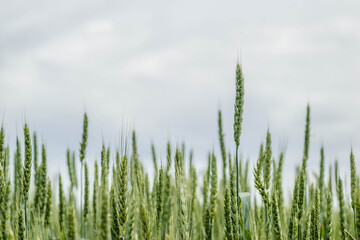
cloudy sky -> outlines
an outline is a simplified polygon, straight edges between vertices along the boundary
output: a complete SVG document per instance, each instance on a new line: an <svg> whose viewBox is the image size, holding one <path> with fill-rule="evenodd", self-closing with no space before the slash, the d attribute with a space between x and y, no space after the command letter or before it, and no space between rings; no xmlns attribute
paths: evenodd
<svg viewBox="0 0 360 240"><path fill-rule="evenodd" d="M337 158L347 172L349 151L352 144L358 160L360 156L360 28L359 1L225 1L111 1L0 1L0 115L3 119L8 143L13 146L17 133L22 139L22 127L25 120L46 145L51 173L66 171L65 156L66 147L78 151L84 110L89 114L89 144L87 159L90 163L99 158L102 140L114 149L118 146L122 126L136 129L139 140L139 151L145 165L151 167L149 143L154 142L160 157L164 160L166 140L170 139L174 145L185 141L188 149L194 149L195 163L200 169L204 167L207 152L213 149L218 153L217 126L217 110L222 108L227 149L234 150L232 130L235 64L238 56L242 64L245 78L245 106L241 147L242 155L254 162L261 142L265 137L267 127L271 129L275 155L286 145L285 176L289 181L293 181L294 166L301 161L302 154L306 104L311 104L311 150L309 167L317 172L319 161L319 147L324 143L327 163Z"/></svg>

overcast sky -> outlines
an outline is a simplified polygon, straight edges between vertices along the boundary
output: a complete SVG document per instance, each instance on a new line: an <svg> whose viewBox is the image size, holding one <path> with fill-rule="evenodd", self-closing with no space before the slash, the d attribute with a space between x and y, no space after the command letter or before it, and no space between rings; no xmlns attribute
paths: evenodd
<svg viewBox="0 0 360 240"><path fill-rule="evenodd" d="M50 172L66 171L65 148L78 151L84 110L89 114L89 141L87 159L90 163L99 158L102 140L114 149L118 147L122 124L135 129L138 135L140 155L145 166L153 167L150 158L150 142L154 142L163 161L168 138L174 145L185 140L187 149L194 149L195 163L201 169L205 165L207 152L213 149L218 153L217 125L217 110L222 108L227 150L234 150L232 126L233 112L235 64L238 55L242 64L245 78L245 104L241 150L243 156L250 159L252 167L268 126L272 134L274 153L278 156L280 148L287 146L284 169L285 179L293 181L294 166L300 163L302 157L306 104L311 104L311 153L308 165L311 170L318 171L320 146L324 143L327 163L339 158L344 170L348 171L350 146L354 147L357 163L360 155L360 1L292 1L169 1L10 1L0 0L0 114L4 119L7 142L13 147L17 133L22 138L22 128L25 120L47 146Z"/></svg>

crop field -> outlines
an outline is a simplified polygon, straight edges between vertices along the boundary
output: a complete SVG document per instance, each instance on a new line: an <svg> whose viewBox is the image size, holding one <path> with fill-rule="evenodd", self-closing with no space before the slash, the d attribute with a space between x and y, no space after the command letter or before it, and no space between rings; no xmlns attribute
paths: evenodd
<svg viewBox="0 0 360 240"><path fill-rule="evenodd" d="M283 175L284 152L277 156L272 153L272 142L270 130L268 130L264 144L260 144L256 164L252 166L240 156L239 148L241 140L244 100L244 79L241 66L237 63L235 74L235 88L233 132L235 149L226 149L222 121L222 114L219 109L218 116L218 146L222 153L218 156L213 152L209 151L207 168L204 176L200 177L200 169L194 168L192 152L186 152L184 147L168 142L166 160L161 164L156 149L152 145L153 167L154 177L150 178L149 170L144 168L137 149L137 134L133 130L130 138L124 140L120 150L103 145L99 150L101 157L100 161L95 161L94 172L89 172L89 158L86 154L87 150L88 126L91 122L85 112L83 120L83 130L79 146L71 146L76 152L68 150L66 156L67 172L62 172L55 178L48 175L47 153L45 145L39 146L36 134L25 123L23 127L24 142L16 141L16 149L9 149L5 129L1 127L0 140L0 240L15 239L64 239L68 240L79 239L121 240L125 239L182 240L195 239L218 240L280 239L299 240L360 239L360 186L353 152L349 151L349 186L345 186L346 181L340 177L337 161L329 168L325 178L325 157L324 148L320 148L319 171L314 178L309 176L311 172L307 167L311 130L310 105L307 106L304 124L304 144L298 147L303 149L302 161L298 163L294 176L295 182L290 196L284 196ZM348 197L344 191L346 187L351 190ZM114 152L115 160L109 156ZM55 183L49 179L59 179Z"/></svg>

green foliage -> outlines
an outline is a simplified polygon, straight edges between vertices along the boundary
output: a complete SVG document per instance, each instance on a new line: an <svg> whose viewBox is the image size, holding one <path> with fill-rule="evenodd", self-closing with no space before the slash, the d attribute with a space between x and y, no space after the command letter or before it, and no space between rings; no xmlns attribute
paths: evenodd
<svg viewBox="0 0 360 240"><path fill-rule="evenodd" d="M282 169L283 165L284 153L282 152L279 157L279 159L278 166L277 166L274 178L275 178L275 185L274 187L277 194L277 198L278 206L280 214L280 217L282 217L283 203L284 202L283 198L282 179Z"/></svg>
<svg viewBox="0 0 360 240"><path fill-rule="evenodd" d="M76 238L76 233L75 220L74 211L74 207L75 206L71 205L69 210L68 213L68 219L67 217L68 223L68 229L66 239L73 240L77 239Z"/></svg>
<svg viewBox="0 0 360 240"><path fill-rule="evenodd" d="M309 212L306 216L306 218L304 223L305 227L304 225L303 238L304 240L308 240L311 239L310 231L311 229L311 212Z"/></svg>
<svg viewBox="0 0 360 240"><path fill-rule="evenodd" d="M212 154L211 169L211 181L210 200L210 240L212 237L212 231L215 215L216 208L217 192L217 168L216 158L214 154Z"/></svg>
<svg viewBox="0 0 360 240"><path fill-rule="evenodd" d="M225 188L225 193L224 208L225 226L225 239L227 240L231 240L233 239L232 230L231 216L230 203L230 197L228 188Z"/></svg>
<svg viewBox="0 0 360 240"><path fill-rule="evenodd" d="M236 187L236 172L234 167L232 170L231 168L230 185L230 200L231 212L232 232L233 238L238 239L239 239L240 234L239 231L238 220L239 216L237 208Z"/></svg>
<svg viewBox="0 0 360 240"><path fill-rule="evenodd" d="M235 85L236 91L234 109L234 140L237 146L241 145L240 144L240 138L241 132L242 126L241 128L243 118L243 114L244 96L244 81L241 64L240 66L239 62L236 66L236 74Z"/></svg>
<svg viewBox="0 0 360 240"><path fill-rule="evenodd" d="M24 179L23 184L24 188L23 193L24 193L24 197L25 203L28 199L28 194L30 186L31 176L32 156L32 151L31 140L29 130L27 125L26 123L24 129L25 149L25 153L24 172ZM25 217L26 215L26 207L25 209Z"/></svg>
<svg viewBox="0 0 360 240"><path fill-rule="evenodd" d="M177 207L177 217L178 227L177 225L179 236L179 240L187 240L188 238L188 234L186 228L187 224L186 217L185 191L184 186L184 168L183 159L181 153L177 150L175 154L175 179L176 183ZM210 216L207 216L207 217L206 221L210 222ZM210 236L211 232L210 230L208 237Z"/></svg>
<svg viewBox="0 0 360 240"><path fill-rule="evenodd" d="M118 186L118 194L119 214L119 219L120 229L119 234L120 232L120 238L123 238L125 234L125 230L128 219L127 206L127 191L128 187L127 176L127 157L123 156L121 160L120 175Z"/></svg>
<svg viewBox="0 0 360 240"><path fill-rule="evenodd" d="M86 163L84 164L85 174L85 187L84 200L84 204L83 217L84 225L87 226L88 221L89 207L90 203L89 202L89 184L88 167Z"/></svg>
<svg viewBox="0 0 360 240"><path fill-rule="evenodd" d="M38 151L37 136L36 132L34 132L33 135L33 145L34 151L33 155L34 161L34 170L36 173L38 166Z"/></svg>
<svg viewBox="0 0 360 240"><path fill-rule="evenodd" d="M98 177L99 175L98 164L95 160L94 176L93 191L93 197L92 201L93 211L93 226L96 230L97 226L97 220L98 196L98 191L99 181Z"/></svg>
<svg viewBox="0 0 360 240"><path fill-rule="evenodd" d="M25 229L24 216L24 212L22 208L20 207L18 214L17 223L17 228L18 226L17 233L18 231L17 238L19 240L24 240L25 238Z"/></svg>
<svg viewBox="0 0 360 240"><path fill-rule="evenodd" d="M273 235L275 239L283 240L282 233L280 223L280 218L278 208L277 198L275 193L273 193L272 196L271 207L272 217L272 221Z"/></svg>
<svg viewBox="0 0 360 240"><path fill-rule="evenodd" d="M295 184L293 192L293 196L290 213L289 219L288 232L288 238L291 240L292 240L296 239L298 228L297 223L298 217L297 219L298 213L298 200L299 186L300 176L302 175L298 175L295 181Z"/></svg>
<svg viewBox="0 0 360 240"><path fill-rule="evenodd" d="M302 167L305 173L306 171L306 169L309 152L310 138L310 106L308 103L307 107L306 118L305 132L304 143L304 147L303 158Z"/></svg>
<svg viewBox="0 0 360 240"><path fill-rule="evenodd" d="M108 181L108 172L107 161L105 147L103 144L102 148L101 157L101 200L100 202L101 206L100 229L99 227L100 233L100 239L103 240L107 240L109 232L109 223L108 225L109 220L108 216L109 212Z"/></svg>
<svg viewBox="0 0 360 240"><path fill-rule="evenodd" d="M51 207L52 205L52 195L51 182L52 181L48 180L47 189L46 203L45 210L45 216L44 218L45 226L49 226L50 224Z"/></svg>
<svg viewBox="0 0 360 240"><path fill-rule="evenodd" d="M114 184L114 182L111 187L110 193L111 211L111 233L112 239L120 239L119 216L118 202L117 202Z"/></svg>
<svg viewBox="0 0 360 240"><path fill-rule="evenodd" d="M58 216L59 222L60 230L63 230L64 226L65 210L65 202L63 188L62 182L61 175L59 175L59 205L58 210L59 218Z"/></svg>
<svg viewBox="0 0 360 240"><path fill-rule="evenodd" d="M332 205L333 197L330 191L329 191L327 196L326 213L326 217L324 223L324 240L330 240L332 236L333 227L332 226L332 215L333 217L332 209Z"/></svg>
<svg viewBox="0 0 360 240"><path fill-rule="evenodd" d="M268 128L266 139L266 143L265 152L263 158L263 179L265 183L265 188L269 190L270 184L271 164L272 155L271 140L271 135L269 130Z"/></svg>
<svg viewBox="0 0 360 240"><path fill-rule="evenodd" d="M325 172L324 167L325 161L324 152L324 148L322 145L320 152L320 163L319 182L319 191L320 197L319 195L320 213L320 221L322 225L324 223L323 219L324 211L324 197L326 197L326 191L324 191L324 176ZM322 232L321 235L322 237Z"/></svg>
<svg viewBox="0 0 360 240"><path fill-rule="evenodd" d="M87 115L88 114L84 113L83 126L82 140L80 144L80 162L82 163L85 158L87 142L88 132L88 120Z"/></svg>
<svg viewBox="0 0 360 240"><path fill-rule="evenodd" d="M218 112L218 129L219 141L221 153L221 155L223 163L223 178L225 185L226 183L226 170L227 166L226 161L227 161L226 156L226 152L224 138L222 119L222 114L220 109Z"/></svg>
<svg viewBox="0 0 360 240"><path fill-rule="evenodd" d="M320 191L316 190L315 197L313 204L313 206L311 212L311 227L310 231L311 239L318 240L316 239L320 239L320 230L319 232L320 224L320 215L319 196L319 192Z"/></svg>
<svg viewBox="0 0 360 240"><path fill-rule="evenodd" d="M158 186L157 191L157 199L156 206L157 204L156 219L156 233L157 239L160 239L160 230L162 222L163 204L163 189L164 179L163 174L163 170L161 167L159 174Z"/></svg>
<svg viewBox="0 0 360 240"><path fill-rule="evenodd" d="M360 188L354 153L350 152L350 174L348 178L340 178L343 172L336 160L334 170L329 164L329 173L325 172L325 158L324 147L320 148L320 168L313 179L307 167L310 144L310 106L307 107L302 161L294 173L295 183L289 196L284 196L288 189L283 188L283 175L284 151L277 155L273 152L270 130L266 131L266 141L260 148L260 152L251 176L251 165L255 159L246 160L239 154L244 102L244 80L241 66L237 63L235 85L234 133L235 149L226 148L222 113L218 111L218 127L219 147L208 156L208 164L206 169L198 169L198 158L193 158L193 151L187 151L183 142L173 153L171 143L167 142L165 159L155 148L155 144L151 144L153 171L138 151L136 135L132 133L132 151L128 151L126 143L128 139L121 143L121 152L115 149L116 159L112 159L110 155L111 147L101 146L101 159L100 164L95 160L93 177L89 172L94 160L87 157L85 162L88 133L88 119L85 113L79 155L81 165L80 174L80 189L77 189L78 183L75 157L75 152L67 149L64 161L67 165L67 178L48 176L48 167L53 167L53 161L48 163L45 145L41 145L41 164L38 160L38 146L36 132L31 140L28 125L24 124L24 142L23 147L17 137L13 154L9 154L10 148L5 143L4 127L0 131L0 240L17 239L35 240L39 239L134 240L142 239L173 240L204 239L248 240L281 239L297 240L304 239L360 239ZM333 178L336 191L338 207L333 207ZM217 160L220 156L222 161L222 174L218 175ZM21 148L25 149L23 162ZM330 178L325 184L325 176ZM53 180L53 186L49 179Z"/></svg>
<svg viewBox="0 0 360 240"><path fill-rule="evenodd" d="M340 213L339 211L340 219L340 227L341 239L344 240L346 239L346 235L345 231L346 227L345 216L345 206L343 190L343 185L342 180L340 177L338 180L337 191L339 206Z"/></svg>

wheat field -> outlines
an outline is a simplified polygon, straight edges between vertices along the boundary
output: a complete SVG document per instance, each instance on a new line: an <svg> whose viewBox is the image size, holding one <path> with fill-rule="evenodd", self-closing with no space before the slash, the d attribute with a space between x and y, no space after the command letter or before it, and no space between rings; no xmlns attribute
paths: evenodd
<svg viewBox="0 0 360 240"><path fill-rule="evenodd" d="M287 239L291 240L312 239L360 239L360 188L353 152L349 151L350 187L350 196L346 196L344 190L344 180L340 176L337 161L327 172L329 178L325 179L325 167L324 148L320 149L319 171L314 179L309 177L310 172L307 166L310 142L310 106L307 105L304 134L304 146L297 146L303 150L302 162L297 165L292 195L288 196L291 201L285 201L282 179L283 164L286 160L283 153L276 157L272 152L271 134L269 129L263 144L258 145L260 149L255 166L250 166L249 162L240 157L239 149L242 129L244 98L244 79L241 66L237 64L235 74L235 88L233 132L236 149L226 149L224 139L221 110L218 114L218 132L220 155L216 156L214 152L209 152L207 168L204 176L200 178L199 170L194 167L192 153L185 152L185 146L177 146L169 142L166 147L167 153L165 164L161 164L154 145L152 146L154 175L151 179L139 156L135 131L122 147L122 151L102 145L99 149L102 159L94 164L94 172L89 172L89 159L86 155L89 122L85 112L80 146L74 146L78 151L66 151L67 172L60 172L56 183L51 182L47 170L46 145L38 146L37 135L29 129L28 124L23 125L24 142L16 141L16 149L9 149L6 136L6 131L2 126L0 136L0 240L15 239L99 239L104 240L143 239L172 240L203 239L210 240ZM114 151L117 157L111 160L110 155ZM14 157L10 159L10 152L14 153ZM71 184L65 186L64 179Z"/></svg>

